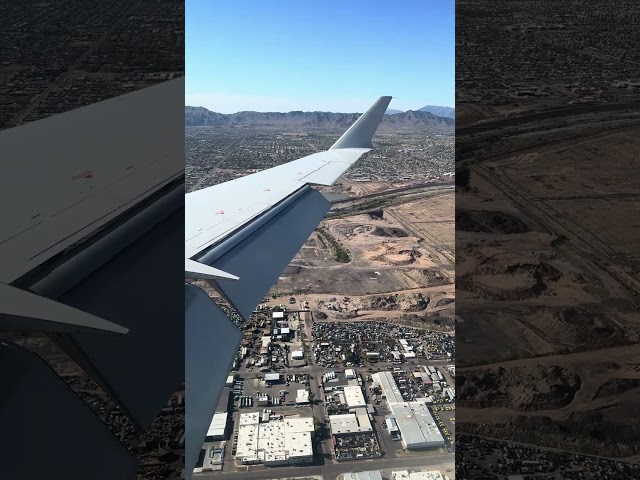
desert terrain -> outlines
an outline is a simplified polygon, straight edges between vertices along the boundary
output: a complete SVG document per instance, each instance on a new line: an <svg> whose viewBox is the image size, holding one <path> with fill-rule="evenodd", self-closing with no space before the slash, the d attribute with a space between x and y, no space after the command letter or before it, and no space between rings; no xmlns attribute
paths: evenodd
<svg viewBox="0 0 640 480"><path fill-rule="evenodd" d="M303 295L313 310L331 320L397 318L410 322L435 315L452 319L455 301L454 284L455 280L454 229L454 191L450 188L443 192L438 190L420 195L411 195L408 201L400 201L387 208L378 208L361 213L359 209L352 215L343 212L338 218L327 218L311 236L271 291L273 295L284 298L290 295ZM335 310L327 308L330 297L350 297L349 306Z"/></svg>
<svg viewBox="0 0 640 480"><path fill-rule="evenodd" d="M640 244L632 239L637 238L640 195L637 191L640 171L628 167L637 163L637 153L640 148L640 126L626 126L614 129L588 127L575 130L579 137L517 151L517 142L511 140L515 152L468 163L471 174L468 186L456 196L458 321L456 325L458 374L458 431L635 462L640 460L640 387L639 361L640 315L638 308Z"/></svg>

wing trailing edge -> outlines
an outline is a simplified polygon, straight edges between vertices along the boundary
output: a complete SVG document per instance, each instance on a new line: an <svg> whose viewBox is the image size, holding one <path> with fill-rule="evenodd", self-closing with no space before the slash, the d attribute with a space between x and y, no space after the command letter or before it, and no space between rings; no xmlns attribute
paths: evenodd
<svg viewBox="0 0 640 480"><path fill-rule="evenodd" d="M242 318L247 319L284 270L331 208L331 204L317 191L307 186L294 200L279 212L259 226L237 243L232 243L227 249L219 251L213 250L198 260L225 271L234 271L240 278L236 281L231 281L223 278L217 279L213 285L218 291L236 310Z"/></svg>
<svg viewBox="0 0 640 480"><path fill-rule="evenodd" d="M0 421L3 436L8 440L3 442L2 478L60 478L75 480L90 478L98 480L135 480L138 463L135 458L73 390L37 355L12 343L0 342L0 390L2 394L2 407L0 411ZM55 431L55 441L47 441L34 451L34 440L41 439Z"/></svg>
<svg viewBox="0 0 640 480"><path fill-rule="evenodd" d="M210 280L218 278L224 278L232 280L238 280L237 276L231 274L202 263L189 259L185 259L185 279L193 279Z"/></svg>
<svg viewBox="0 0 640 480"><path fill-rule="evenodd" d="M242 338L242 333L219 307L200 288L186 283L185 288L185 426L185 480L190 479L197 462L219 399Z"/></svg>

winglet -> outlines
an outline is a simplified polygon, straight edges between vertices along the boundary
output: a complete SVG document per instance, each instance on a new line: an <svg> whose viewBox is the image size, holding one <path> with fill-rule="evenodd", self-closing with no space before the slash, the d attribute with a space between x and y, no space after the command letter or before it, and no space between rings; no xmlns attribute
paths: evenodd
<svg viewBox="0 0 640 480"><path fill-rule="evenodd" d="M383 117L392 98L391 96L382 96L365 112L356 121L338 140L329 150L352 148L373 148L372 139Z"/></svg>
<svg viewBox="0 0 640 480"><path fill-rule="evenodd" d="M93 333L112 334L126 334L130 330L126 328L93 315L58 302L6 284L0 284L0 331L11 332Z"/></svg>
<svg viewBox="0 0 640 480"><path fill-rule="evenodd" d="M185 259L185 279L212 279L221 278L234 280L238 280L239 277L228 273L210 266L190 259Z"/></svg>

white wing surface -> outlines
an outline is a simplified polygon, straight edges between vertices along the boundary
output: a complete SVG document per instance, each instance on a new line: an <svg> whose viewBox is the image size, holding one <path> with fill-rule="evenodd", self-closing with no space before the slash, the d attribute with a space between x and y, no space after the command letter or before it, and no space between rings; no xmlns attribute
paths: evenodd
<svg viewBox="0 0 640 480"><path fill-rule="evenodd" d="M194 259L206 249L231 234L244 225L270 209L306 185L333 185L351 165L372 148L372 138L392 97L380 97L348 130L328 151L316 153L288 163L247 176L187 194L186 199L185 254L186 258Z"/></svg>

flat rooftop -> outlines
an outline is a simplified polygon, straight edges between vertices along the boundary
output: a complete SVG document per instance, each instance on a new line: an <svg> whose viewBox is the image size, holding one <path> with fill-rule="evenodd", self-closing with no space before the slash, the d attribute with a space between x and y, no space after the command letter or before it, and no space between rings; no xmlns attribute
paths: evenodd
<svg viewBox="0 0 640 480"><path fill-rule="evenodd" d="M314 430L313 420L309 418L292 418L261 423L253 423L258 413L240 415L238 434L236 458L240 460L266 462L285 461L291 458L302 457L311 457L313 454L311 434Z"/></svg>
<svg viewBox="0 0 640 480"><path fill-rule="evenodd" d="M357 409L356 413L334 415L330 415L329 418L332 434L337 435L372 432L372 428L366 409Z"/></svg>
<svg viewBox="0 0 640 480"><path fill-rule="evenodd" d="M361 388L356 385L354 386L349 385L344 387L345 401L349 408L355 408L367 406Z"/></svg>
<svg viewBox="0 0 640 480"><path fill-rule="evenodd" d="M444 439L438 428L436 423L427 407L424 403L417 402L401 403L389 404L390 408L395 418L405 444L407 449L426 447L434 447L444 445Z"/></svg>
<svg viewBox="0 0 640 480"><path fill-rule="evenodd" d="M396 403L400 403L404 401L391 372L386 371L373 374L372 377L373 381L379 385L389 404Z"/></svg>
<svg viewBox="0 0 640 480"><path fill-rule="evenodd" d="M209 428L207 434L207 438L212 436L217 437L223 437L225 433L226 425L227 423L228 413L224 412L225 413L215 413L213 417Z"/></svg>
<svg viewBox="0 0 640 480"><path fill-rule="evenodd" d="M340 479L342 476L342 480L382 480L382 476L380 471L363 471L365 472L345 473L338 477Z"/></svg>

